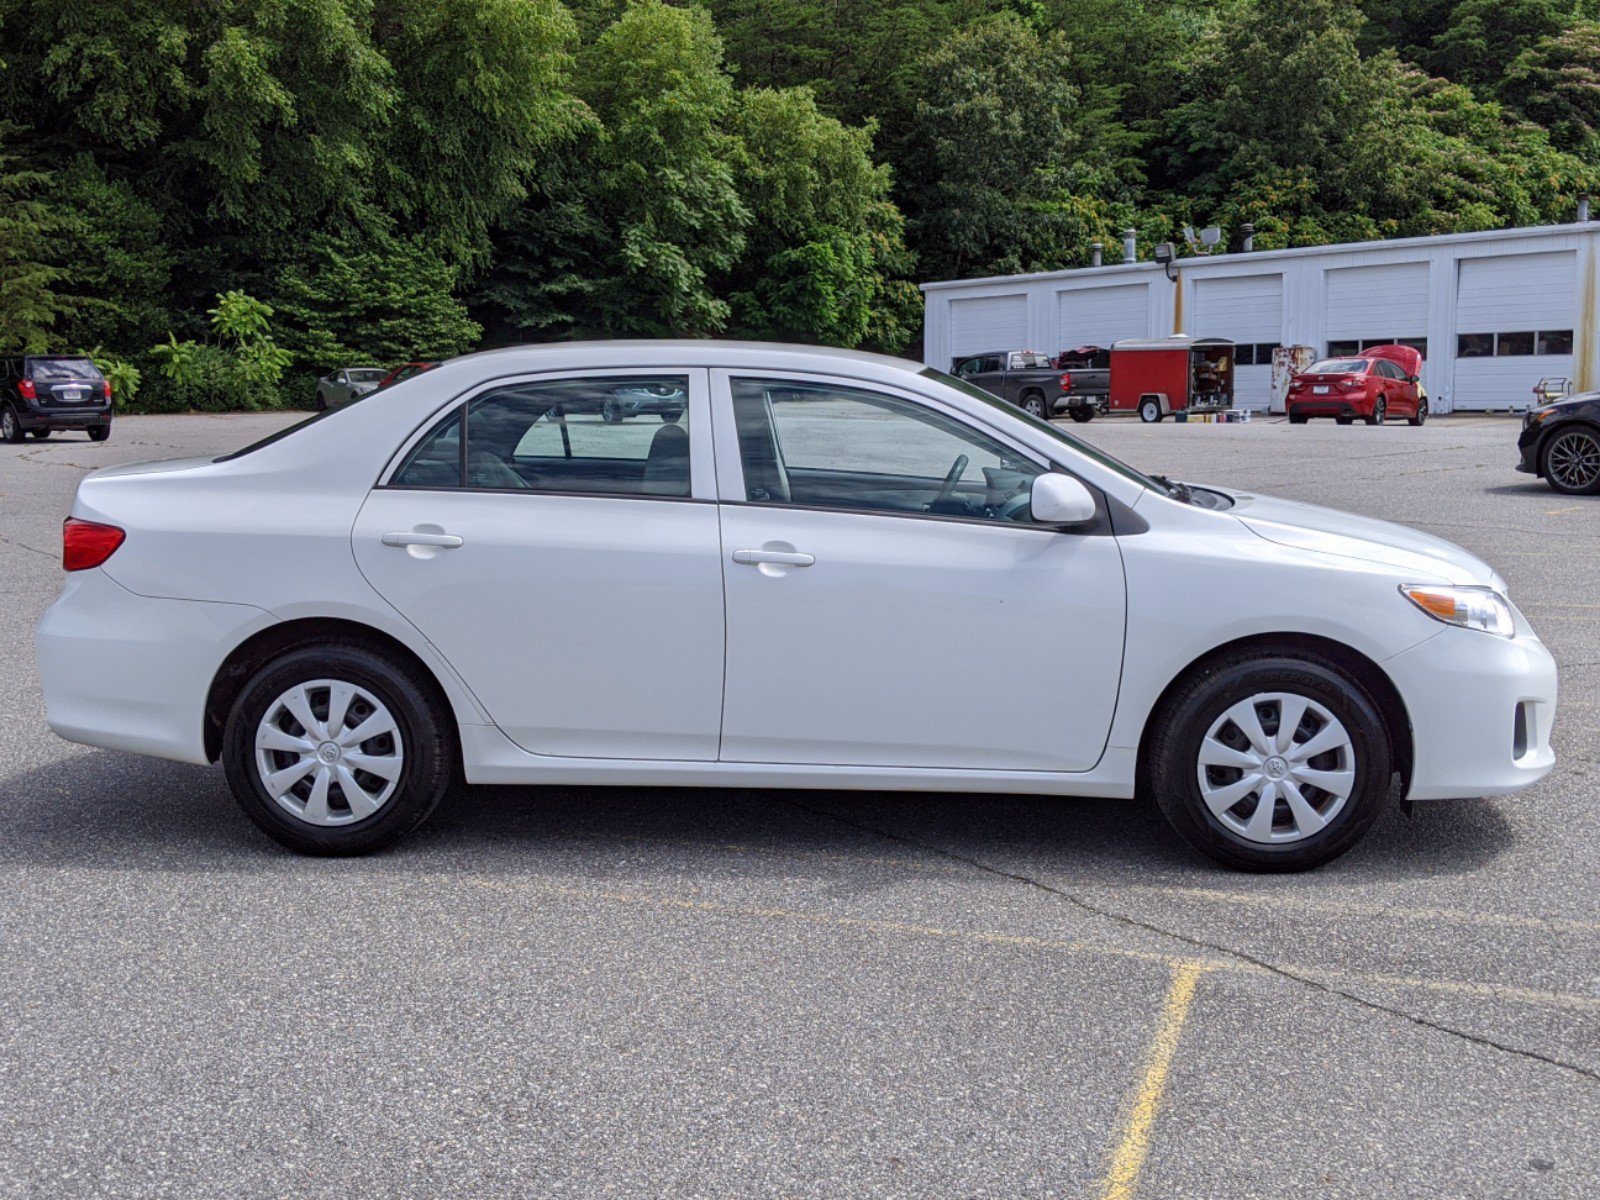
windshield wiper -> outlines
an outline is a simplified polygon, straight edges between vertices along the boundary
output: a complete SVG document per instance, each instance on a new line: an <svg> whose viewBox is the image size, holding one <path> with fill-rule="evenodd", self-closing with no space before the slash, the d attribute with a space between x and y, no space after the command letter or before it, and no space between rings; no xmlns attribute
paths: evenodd
<svg viewBox="0 0 1600 1200"><path fill-rule="evenodd" d="M1186 484L1176 481L1165 475L1153 475L1149 477L1163 486L1167 491L1169 497L1184 503L1193 503L1193 490Z"/></svg>

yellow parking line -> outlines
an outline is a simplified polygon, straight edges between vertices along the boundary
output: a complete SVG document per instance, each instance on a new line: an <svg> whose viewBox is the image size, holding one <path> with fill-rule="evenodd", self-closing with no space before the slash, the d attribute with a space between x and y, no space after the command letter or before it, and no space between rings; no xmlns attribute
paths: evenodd
<svg viewBox="0 0 1600 1200"><path fill-rule="evenodd" d="M749 920L792 922L824 928L845 929L1009 947L1094 955L1160 964L1172 968L1190 962L1206 970L1256 975L1276 974L1327 987L1330 981L1493 999L1584 1012L1600 1012L1600 995L1548 991L1467 980L1433 979L1377 973L1348 972L1296 964L1279 964L1273 969L1237 958L1195 960L1162 952L1013 933L960 929L877 918L840 916L775 907L735 905L723 902L654 894L537 883L507 883L481 879L467 881L478 887L510 894L531 894L583 901L612 903ZM456 881L456 876L437 879Z"/></svg>
<svg viewBox="0 0 1600 1200"><path fill-rule="evenodd" d="M1146 1058L1143 1077L1131 1107L1122 1125L1118 1142L1099 1192L1101 1200L1129 1200L1135 1193L1141 1172L1149 1151L1153 1126L1166 1090L1169 1071L1201 976L1207 968L1201 962L1176 963L1163 1006L1160 1021Z"/></svg>

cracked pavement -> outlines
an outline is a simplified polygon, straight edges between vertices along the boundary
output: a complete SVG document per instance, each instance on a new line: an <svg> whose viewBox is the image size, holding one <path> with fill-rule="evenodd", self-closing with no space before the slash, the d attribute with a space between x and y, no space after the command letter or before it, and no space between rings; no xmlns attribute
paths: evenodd
<svg viewBox="0 0 1600 1200"><path fill-rule="evenodd" d="M1439 532L1491 561L1563 666L1556 772L1523 796L1394 809L1355 852L1313 875L1252 878L1219 870L1182 848L1153 809L1129 802L882 793L605 789L459 789L424 830L394 851L359 861L298 860L269 845L235 809L219 772L68 745L45 730L31 647L32 627L59 587L59 524L81 472L103 464L235 449L290 418L254 415L120 418L107 444L69 435L0 450L0 688L9 716L0 737L0 1196L958 1196L1099 1196L1139 1098L1175 967L1201 967L1135 1171L1139 1196L1595 1196L1600 1181L1600 497L1575 502L1513 472L1515 422L1474 417L1392 427L1178 426L1102 420L1070 430L1149 470L1329 504ZM976 681L951 703L984 703L992 690Z"/></svg>

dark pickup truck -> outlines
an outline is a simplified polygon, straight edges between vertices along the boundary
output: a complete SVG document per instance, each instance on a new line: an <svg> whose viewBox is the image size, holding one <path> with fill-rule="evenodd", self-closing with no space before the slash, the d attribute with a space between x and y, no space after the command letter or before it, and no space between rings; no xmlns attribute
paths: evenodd
<svg viewBox="0 0 1600 1200"><path fill-rule="evenodd" d="M1057 364L1064 361L1073 362L1075 351L1059 358L1032 351L1013 350L989 352L958 358L954 364L954 375L1042 419L1065 412L1078 421L1087 421L1104 408L1109 390L1109 371L1086 366L1064 372Z"/></svg>

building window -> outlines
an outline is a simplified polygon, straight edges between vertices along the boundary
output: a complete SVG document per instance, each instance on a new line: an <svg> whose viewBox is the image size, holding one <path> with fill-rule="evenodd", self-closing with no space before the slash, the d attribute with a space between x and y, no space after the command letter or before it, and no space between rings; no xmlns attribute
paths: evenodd
<svg viewBox="0 0 1600 1200"><path fill-rule="evenodd" d="M1573 330L1559 330L1557 331L1541 331L1537 336L1537 346L1536 353L1542 355L1563 355L1573 353Z"/></svg>
<svg viewBox="0 0 1600 1200"><path fill-rule="evenodd" d="M1427 337L1412 337L1408 338L1395 338L1392 343L1416 350L1421 357L1426 359L1428 342Z"/></svg>
<svg viewBox="0 0 1600 1200"><path fill-rule="evenodd" d="M1357 340L1341 340L1327 342L1327 358L1346 358L1358 355L1362 344Z"/></svg>
<svg viewBox="0 0 1600 1200"><path fill-rule="evenodd" d="M1491 357L1494 353L1495 334L1489 333L1485 334L1458 334L1458 347L1457 354L1459 358Z"/></svg>
<svg viewBox="0 0 1600 1200"><path fill-rule="evenodd" d="M1535 333L1530 331L1496 333L1495 356L1516 356L1533 355L1535 346Z"/></svg>

